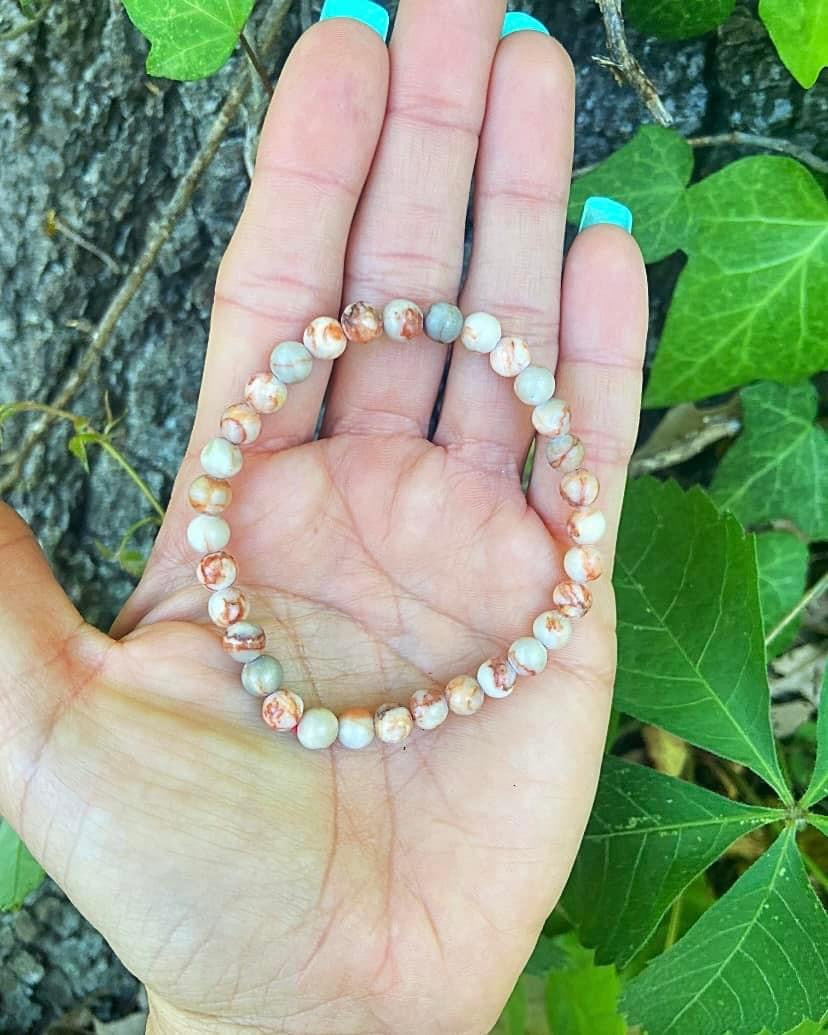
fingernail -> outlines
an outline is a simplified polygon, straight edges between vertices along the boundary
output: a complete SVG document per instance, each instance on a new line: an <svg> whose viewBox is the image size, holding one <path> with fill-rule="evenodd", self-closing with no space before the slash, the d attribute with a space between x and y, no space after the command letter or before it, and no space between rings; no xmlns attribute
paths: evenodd
<svg viewBox="0 0 828 1035"><path fill-rule="evenodd" d="M593 196L588 198L585 202L579 228L579 232L591 226L602 224L609 224L616 225L631 234L633 219L631 211L624 205L608 197Z"/></svg>
<svg viewBox="0 0 828 1035"><path fill-rule="evenodd" d="M524 31L532 31L550 35L549 30L537 19L523 12L508 12L505 16L501 33L501 39L515 32Z"/></svg>
<svg viewBox="0 0 828 1035"><path fill-rule="evenodd" d="M387 40L389 25L389 15L385 8L371 0L325 0L320 15L320 21L336 18L349 18L360 22L368 26L378 33L384 42Z"/></svg>

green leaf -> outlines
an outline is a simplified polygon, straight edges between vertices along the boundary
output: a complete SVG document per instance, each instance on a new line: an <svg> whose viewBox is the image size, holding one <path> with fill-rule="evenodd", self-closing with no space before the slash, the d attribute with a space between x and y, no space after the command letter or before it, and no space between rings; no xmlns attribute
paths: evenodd
<svg viewBox="0 0 828 1035"><path fill-rule="evenodd" d="M828 966L824 951L828 938L828 918L809 885L791 826L776 841L674 947L651 963L642 974L628 982L621 1004L629 1019L660 1035L717 1035L729 1031L734 1035L752 1035L766 1025L775 1033L797 1025L804 1017L820 1017L828 1006Z"/></svg>
<svg viewBox="0 0 828 1035"><path fill-rule="evenodd" d="M828 64L828 0L760 0L759 13L772 39L782 61L804 89L813 86L822 68Z"/></svg>
<svg viewBox="0 0 828 1035"><path fill-rule="evenodd" d="M614 966L597 966L594 962L593 953L582 948L569 937L564 937L563 942L567 947L572 963L569 968L553 972L549 978L547 986L547 1013L550 1031L558 1035L626 1035L627 1027L618 1010L620 982Z"/></svg>
<svg viewBox="0 0 828 1035"><path fill-rule="evenodd" d="M23 842L8 824L0 819L0 911L19 909L27 895L41 884L45 872L31 855Z"/></svg>
<svg viewBox="0 0 828 1035"><path fill-rule="evenodd" d="M633 717L662 727L700 747L751 767L787 801L792 799L779 768L771 727L764 644L754 541L730 515L721 514L698 486L685 493L674 483L645 478L630 482L620 528L615 584L619 618L619 657L614 704Z"/></svg>
<svg viewBox="0 0 828 1035"><path fill-rule="evenodd" d="M828 796L828 668L826 668L821 689L817 726L817 752L814 768L809 785L800 802L801 807L808 808Z"/></svg>
<svg viewBox="0 0 828 1035"><path fill-rule="evenodd" d="M82 434L76 434L71 437L67 444L69 452L80 462L87 474L89 473L89 465L86 447L87 437Z"/></svg>
<svg viewBox="0 0 828 1035"><path fill-rule="evenodd" d="M808 815L808 822L817 829L827 836L828 836L828 815L812 813Z"/></svg>
<svg viewBox="0 0 828 1035"><path fill-rule="evenodd" d="M640 246L646 262L655 262L683 246L687 235L688 211L686 186L693 170L692 149L685 139L673 131L657 126L643 126L631 140L594 169L572 182L567 219L576 224L579 220L584 202L591 195L610 196L628 206L633 214L633 233Z"/></svg>
<svg viewBox="0 0 828 1035"><path fill-rule="evenodd" d="M758 535L756 540L759 577L759 588L765 636L793 609L805 591L809 556L807 545L795 536L786 532L769 531ZM791 621L767 646L768 657L775 657L792 645L800 623L797 619Z"/></svg>
<svg viewBox="0 0 828 1035"><path fill-rule="evenodd" d="M582 943L596 948L596 960L601 963L615 962L620 969L643 947L676 897L739 837L776 819L784 818L784 813L776 809L756 808L735 802L686 782L610 756L606 757L594 809L563 900L566 912L578 926Z"/></svg>
<svg viewBox="0 0 828 1035"><path fill-rule="evenodd" d="M702 34L716 27L727 19L735 6L735 0L650 0L626 0L624 7L625 16L641 32L664 39L682 39Z"/></svg>
<svg viewBox="0 0 828 1035"><path fill-rule="evenodd" d="M491 1035L525 1035L527 1007L525 990L523 980L519 979L505 1005L499 1021Z"/></svg>
<svg viewBox="0 0 828 1035"><path fill-rule="evenodd" d="M828 202L813 176L800 164L790 158L759 156L736 161L688 190L689 223L685 249L690 260L680 276L664 328L646 396L647 406L664 406L698 399L761 378L793 384L828 365Z"/></svg>
<svg viewBox="0 0 828 1035"><path fill-rule="evenodd" d="M814 422L817 411L817 392L812 384L805 382L791 387L770 383L756 384L742 390L743 431L722 460L712 482L711 495L719 506L732 512L743 524L756 525L776 519L787 519L812 539L828 538L828 434Z"/></svg>
<svg viewBox="0 0 828 1035"><path fill-rule="evenodd" d="M553 970L567 966L567 956L554 939L541 932L535 948L524 968L524 973L534 976L545 978Z"/></svg>
<svg viewBox="0 0 828 1035"><path fill-rule="evenodd" d="M254 0L123 0L129 18L151 43L146 68L149 74L177 80L196 80L212 74L224 64L237 44L239 36L252 10Z"/></svg>

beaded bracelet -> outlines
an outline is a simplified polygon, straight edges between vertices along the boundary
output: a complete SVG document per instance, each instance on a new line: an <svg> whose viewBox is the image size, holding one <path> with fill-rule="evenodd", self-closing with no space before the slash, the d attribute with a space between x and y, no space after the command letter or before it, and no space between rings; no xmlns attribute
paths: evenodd
<svg viewBox="0 0 828 1035"><path fill-rule="evenodd" d="M538 674L546 668L549 652L563 648L571 637L571 619L584 616L593 603L587 583L601 577L603 560L595 545L607 530L604 514L593 506L599 491L598 478L583 467L584 446L570 431L570 408L554 396L556 378L548 368L533 364L529 344L521 337L503 336L497 318L481 311L465 317L455 305L445 302L433 304L426 315L413 301L397 299L381 310L366 302L348 304L340 319L317 317L305 328L303 342L285 341L275 346L270 356L270 371L253 374L245 386L244 401L227 407L220 420L220 435L208 441L201 452L202 474L190 485L189 501L199 515L190 522L186 533L191 547L203 555L196 568L198 581L209 590L208 613L213 623L223 631L223 646L228 655L243 664L240 683L252 695L262 698L261 717L272 730L293 732L305 748L324 749L338 741L344 748L361 749L376 739L391 744L403 743L416 727L432 731L452 714L466 716L479 712L486 698L505 698L512 693L517 679ZM388 702L373 712L365 708L349 708L338 715L323 706L305 709L302 697L284 686L281 662L265 653L266 637L262 627L250 621L248 597L237 587L238 568L235 559L226 551L231 529L221 515L233 499L229 480L243 468L240 447L254 442L261 433L261 415L277 412L286 402L289 386L309 377L314 359L333 360L342 355L349 342L365 344L385 335L396 342L408 342L423 333L441 344L462 343L468 350L488 355L492 369L500 376L514 378L514 392L522 402L532 407L532 425L546 440L546 460L561 473L560 493L573 510L566 528L574 544L563 557L565 577L552 591L553 608L536 617L531 634L513 641L506 655L484 660L474 678L463 674L451 680L442 692L426 688L415 691L407 706Z"/></svg>

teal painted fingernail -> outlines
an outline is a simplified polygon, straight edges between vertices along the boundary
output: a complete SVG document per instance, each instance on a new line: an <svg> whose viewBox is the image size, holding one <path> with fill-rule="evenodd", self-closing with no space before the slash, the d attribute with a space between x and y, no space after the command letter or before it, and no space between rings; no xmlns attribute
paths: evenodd
<svg viewBox="0 0 828 1035"><path fill-rule="evenodd" d="M320 21L329 20L335 18L349 18L360 22L375 30L385 43L387 39L389 27L389 15L385 8L371 0L325 0L320 15Z"/></svg>
<svg viewBox="0 0 828 1035"><path fill-rule="evenodd" d="M608 197L593 196L588 198L585 203L579 228L579 232L591 226L602 224L614 224L630 233L632 232L633 218L631 211L624 205Z"/></svg>
<svg viewBox="0 0 828 1035"><path fill-rule="evenodd" d="M505 16L501 33L501 38L516 32L523 31L532 31L550 35L549 30L537 19L523 12L508 12Z"/></svg>

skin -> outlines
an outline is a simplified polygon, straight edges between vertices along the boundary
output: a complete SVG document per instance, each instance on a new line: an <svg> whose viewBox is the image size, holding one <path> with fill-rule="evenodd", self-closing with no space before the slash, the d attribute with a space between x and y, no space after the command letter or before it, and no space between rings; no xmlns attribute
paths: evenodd
<svg viewBox="0 0 828 1035"><path fill-rule="evenodd" d="M264 131L251 196L221 268L194 434L145 575L108 636L86 625L56 584L28 528L7 506L0 509L0 808L52 875L150 990L151 1032L416 1033L485 1033L492 1026L567 878L593 799L608 715L615 664L614 605L608 579L595 584L595 607L543 675L520 682L514 695L399 746L313 753L262 725L256 701L239 690L239 666L221 653L185 538L188 487L198 473L198 450L277 340L295 338L312 315L339 313L342 299L457 298L469 184L476 161L475 247L460 306L497 313L506 332L528 337L539 361L557 367L559 395L570 403L610 524L604 547L609 566L639 404L647 293L641 259L632 238L613 226L589 228L570 249L561 287L561 255L572 146L573 76L569 60L555 41L531 32L497 41L505 4L491 0L403 0L389 52L365 26L341 19L317 25L299 41L280 79ZM444 347L423 341L352 346L335 365L320 362L247 453L228 516L244 585L292 689L334 708L406 700L416 688L442 685L507 647L548 606L567 543L557 472L538 462L527 499L520 491L520 472L530 440L529 414L482 356L457 351L433 441L425 439L445 357ZM322 438L311 440L325 389L329 392Z"/></svg>

